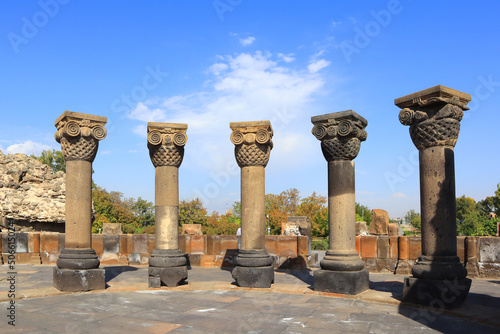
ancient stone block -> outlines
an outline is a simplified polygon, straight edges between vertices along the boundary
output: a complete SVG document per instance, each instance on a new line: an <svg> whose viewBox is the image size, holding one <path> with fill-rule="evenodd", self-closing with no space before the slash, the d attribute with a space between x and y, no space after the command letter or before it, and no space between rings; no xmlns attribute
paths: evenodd
<svg viewBox="0 0 500 334"><path fill-rule="evenodd" d="M465 241L466 237L462 236L458 236L457 239L457 255L462 263L463 264L465 264L466 259L465 246Z"/></svg>
<svg viewBox="0 0 500 334"><path fill-rule="evenodd" d="M109 253L118 254L120 251L120 235L107 234L103 234L103 253Z"/></svg>
<svg viewBox="0 0 500 334"><path fill-rule="evenodd" d="M309 253L309 240L310 240L308 236L298 236L297 239L297 245L298 251L297 251L299 256L307 256Z"/></svg>
<svg viewBox="0 0 500 334"><path fill-rule="evenodd" d="M134 234L133 237L133 253L145 254L149 254L148 241L149 238L148 235L142 235Z"/></svg>
<svg viewBox="0 0 500 334"><path fill-rule="evenodd" d="M40 253L40 233L28 233L28 252L31 253Z"/></svg>
<svg viewBox="0 0 500 334"><path fill-rule="evenodd" d="M150 288L160 288L161 286L174 287L180 284L184 283L188 276L187 267L184 266L180 267L170 267L166 268L158 267L148 267L148 282Z"/></svg>
<svg viewBox="0 0 500 334"><path fill-rule="evenodd" d="M278 255L278 236L267 235L266 237L265 235L265 247L267 252L271 255Z"/></svg>
<svg viewBox="0 0 500 334"><path fill-rule="evenodd" d="M369 233L375 235L387 235L388 233L389 221L389 216L387 212L387 211L380 209L373 209L372 212L372 220L369 227Z"/></svg>
<svg viewBox="0 0 500 334"><path fill-rule="evenodd" d="M147 254L152 254L152 253L155 248L156 239L155 241L155 235L152 235L148 234L147 240L147 244L148 250Z"/></svg>
<svg viewBox="0 0 500 334"><path fill-rule="evenodd" d="M202 235L191 235L191 253L194 254L206 254L206 246L205 239L206 241L206 236Z"/></svg>
<svg viewBox="0 0 500 334"><path fill-rule="evenodd" d="M72 270L66 269L60 269L54 266L53 275L53 281L54 287L60 291L73 292L96 290L105 290L105 269Z"/></svg>
<svg viewBox="0 0 500 334"><path fill-rule="evenodd" d="M225 254L227 250L237 250L238 248L238 236L224 236L220 238L220 254Z"/></svg>
<svg viewBox="0 0 500 334"><path fill-rule="evenodd" d="M53 233L45 232L40 234L40 250L41 252L50 253L58 253L59 251L59 233Z"/></svg>
<svg viewBox="0 0 500 334"><path fill-rule="evenodd" d="M398 258L401 260L408 260L410 257L410 246L409 237L404 236L400 236L398 239L398 247L399 253Z"/></svg>
<svg viewBox="0 0 500 334"><path fill-rule="evenodd" d="M361 293L369 288L369 272L367 269L352 272L346 271L338 272L340 271L323 270L322 269L314 271L314 290L317 291L344 294L355 295Z"/></svg>
<svg viewBox="0 0 500 334"><path fill-rule="evenodd" d="M390 240L388 236L382 235L378 237L377 242L377 258L382 259L386 259L390 258L390 248L389 244Z"/></svg>
<svg viewBox="0 0 500 334"><path fill-rule="evenodd" d="M356 225L356 235L359 236L365 236L369 234L369 229L368 231L367 223L365 222L358 222L357 220Z"/></svg>
<svg viewBox="0 0 500 334"><path fill-rule="evenodd" d="M277 239L277 255L280 257L297 257L297 237L293 236L278 236Z"/></svg>
<svg viewBox="0 0 500 334"><path fill-rule="evenodd" d="M104 223L103 226L102 234L109 234L118 235L122 233L122 224L120 223Z"/></svg>
<svg viewBox="0 0 500 334"><path fill-rule="evenodd" d="M500 263L500 238L492 237L481 237L479 242L480 252L480 262L485 263Z"/></svg>
<svg viewBox="0 0 500 334"><path fill-rule="evenodd" d="M402 300L405 302L434 307L440 309L453 309L461 306L465 300L470 288L472 281L467 278L459 280L435 280L411 277L406 277L404 283Z"/></svg>
<svg viewBox="0 0 500 334"><path fill-rule="evenodd" d="M400 235L399 224L395 223L389 223L389 236L398 236Z"/></svg>
<svg viewBox="0 0 500 334"><path fill-rule="evenodd" d="M365 237L361 237L360 243L361 253L361 257L364 258L377 258L377 241L378 237L376 236L363 236Z"/></svg>
<svg viewBox="0 0 500 334"><path fill-rule="evenodd" d="M98 255L99 255L103 254L104 248L103 243L104 245L103 236L102 234L93 234L92 237L92 247Z"/></svg>
<svg viewBox="0 0 500 334"><path fill-rule="evenodd" d="M214 255L201 255L200 260L200 266L203 267L211 267L209 268L215 267L215 262L216 256Z"/></svg>
<svg viewBox="0 0 500 334"><path fill-rule="evenodd" d="M183 224L181 234L194 235L202 235L202 228L201 224Z"/></svg>
<svg viewBox="0 0 500 334"><path fill-rule="evenodd" d="M408 237L409 239L409 259L418 259L422 252L421 250L422 248L421 242L421 238L417 237Z"/></svg>
<svg viewBox="0 0 500 334"><path fill-rule="evenodd" d="M272 283L274 283L274 269L272 266L262 267L244 267L238 266L233 269L232 274L237 283L240 287L261 288L270 288Z"/></svg>
<svg viewBox="0 0 500 334"><path fill-rule="evenodd" d="M179 235L179 249L180 249L185 253L191 253L191 236L187 235Z"/></svg>

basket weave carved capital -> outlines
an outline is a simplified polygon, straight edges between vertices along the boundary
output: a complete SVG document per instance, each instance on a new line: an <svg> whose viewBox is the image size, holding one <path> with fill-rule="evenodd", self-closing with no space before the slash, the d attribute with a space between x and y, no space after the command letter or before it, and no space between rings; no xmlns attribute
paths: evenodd
<svg viewBox="0 0 500 334"><path fill-rule="evenodd" d="M173 123L165 123L149 122L147 130L148 132L147 138L150 157L154 167L167 166L179 167L182 163L184 152L184 147L188 140L186 133L188 127L187 124Z"/></svg>
<svg viewBox="0 0 500 334"><path fill-rule="evenodd" d="M237 163L239 167L256 166L261 166L266 167L270 157L270 152L273 147L272 136L273 138L273 130L269 121L258 121L254 122L233 122L229 124L232 131L230 138L231 142L235 145L235 155Z"/></svg>
<svg viewBox="0 0 500 334"><path fill-rule="evenodd" d="M311 121L314 125L312 133L317 139L321 141L321 146L324 157L327 161L346 160L353 160L359 153L361 142L366 140L367 134L365 129L367 125L367 120L351 110L338 112L312 117Z"/></svg>
<svg viewBox="0 0 500 334"><path fill-rule="evenodd" d="M450 146L454 147L457 141L460 129L460 121L462 120L465 110L468 110L467 104L471 99L470 95L449 88L444 86L437 86L412 94L411 94L395 100L395 104L402 109L399 114L399 119L402 124L409 126L410 136L414 144L419 150L435 146Z"/></svg>
<svg viewBox="0 0 500 334"><path fill-rule="evenodd" d="M68 111L65 111L55 122L56 131L55 134L55 140L61 144L61 150L66 161L81 160L92 162L95 158L98 147L98 142L106 137L107 132L104 126L107 121L106 117L97 116Z"/></svg>

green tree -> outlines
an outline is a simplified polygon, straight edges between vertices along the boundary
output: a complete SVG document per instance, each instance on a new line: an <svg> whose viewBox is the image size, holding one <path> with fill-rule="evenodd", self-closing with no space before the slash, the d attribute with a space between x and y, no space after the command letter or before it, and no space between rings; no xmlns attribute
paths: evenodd
<svg viewBox="0 0 500 334"><path fill-rule="evenodd" d="M40 155L41 156L31 155L31 157L41 162L50 166L54 174L55 172L61 171L66 172L66 163L64 159L63 155L61 151L53 150L43 150Z"/></svg>
<svg viewBox="0 0 500 334"><path fill-rule="evenodd" d="M134 200L130 198L124 198L122 193L114 191L109 192L97 185L92 192L92 200L93 200L96 213L92 228L92 233L98 233L104 223L121 223L123 232L126 233L133 233L140 232L139 229L141 226L138 216L134 213Z"/></svg>
<svg viewBox="0 0 500 334"><path fill-rule="evenodd" d="M421 228L421 218L420 213L416 213L413 209L409 211L408 211L405 216L405 221L415 228L420 230Z"/></svg>
<svg viewBox="0 0 500 334"><path fill-rule="evenodd" d="M182 226L184 224L201 224L206 227L207 217L207 211L204 207L203 204L199 198L188 201L182 200L179 205L179 226Z"/></svg>
<svg viewBox="0 0 500 334"><path fill-rule="evenodd" d="M153 203L143 199L140 196L133 205L133 209L135 213L139 219L139 223L142 227L151 226L155 224L155 208Z"/></svg>
<svg viewBox="0 0 500 334"><path fill-rule="evenodd" d="M366 206L359 204L361 203L356 203L355 205L356 215L357 213L356 220L359 221L364 221L369 225L371 223L372 219L372 214L370 208L369 208ZM358 220L358 217L360 217L360 219Z"/></svg>
<svg viewBox="0 0 500 334"><path fill-rule="evenodd" d="M477 205L476 201L473 199L464 195L456 199L456 216L457 220L461 221L464 220L465 216L473 214L478 212Z"/></svg>
<svg viewBox="0 0 500 334"><path fill-rule="evenodd" d="M469 214L465 215L462 220L457 223L457 232L459 235L472 236L494 236L496 233L496 227L498 219L490 219L481 213L476 212Z"/></svg>

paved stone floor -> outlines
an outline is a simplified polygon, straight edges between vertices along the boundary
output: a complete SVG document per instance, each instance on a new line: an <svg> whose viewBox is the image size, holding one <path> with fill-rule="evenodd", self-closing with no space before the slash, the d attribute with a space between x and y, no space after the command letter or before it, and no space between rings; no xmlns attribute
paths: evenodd
<svg viewBox="0 0 500 334"><path fill-rule="evenodd" d="M313 281L312 271L281 271L276 273L275 283L271 289L256 289L240 288L233 284L230 271L217 268L192 268L189 272L189 284L175 288L147 289L147 266L124 266L106 267L106 291L71 294L63 294L52 287L52 267L17 265L16 291L17 297L28 299L16 300L16 327L9 326L7 322L8 293L7 266L0 267L0 333L177 333L334 333L338 332L353 333L500 333L500 280L474 280L466 305L455 311L432 311L403 304L399 301L403 277L390 274L370 274L370 290L355 297L314 292L311 288Z"/></svg>

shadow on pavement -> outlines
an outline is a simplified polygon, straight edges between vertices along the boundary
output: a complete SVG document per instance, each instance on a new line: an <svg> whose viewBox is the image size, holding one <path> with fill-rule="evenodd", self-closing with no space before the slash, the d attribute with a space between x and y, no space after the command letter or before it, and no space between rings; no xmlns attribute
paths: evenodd
<svg viewBox="0 0 500 334"><path fill-rule="evenodd" d="M104 268L105 270L105 281L108 282L113 279L120 275L122 273L132 271L136 271L139 269L138 268L130 266L108 266Z"/></svg>

